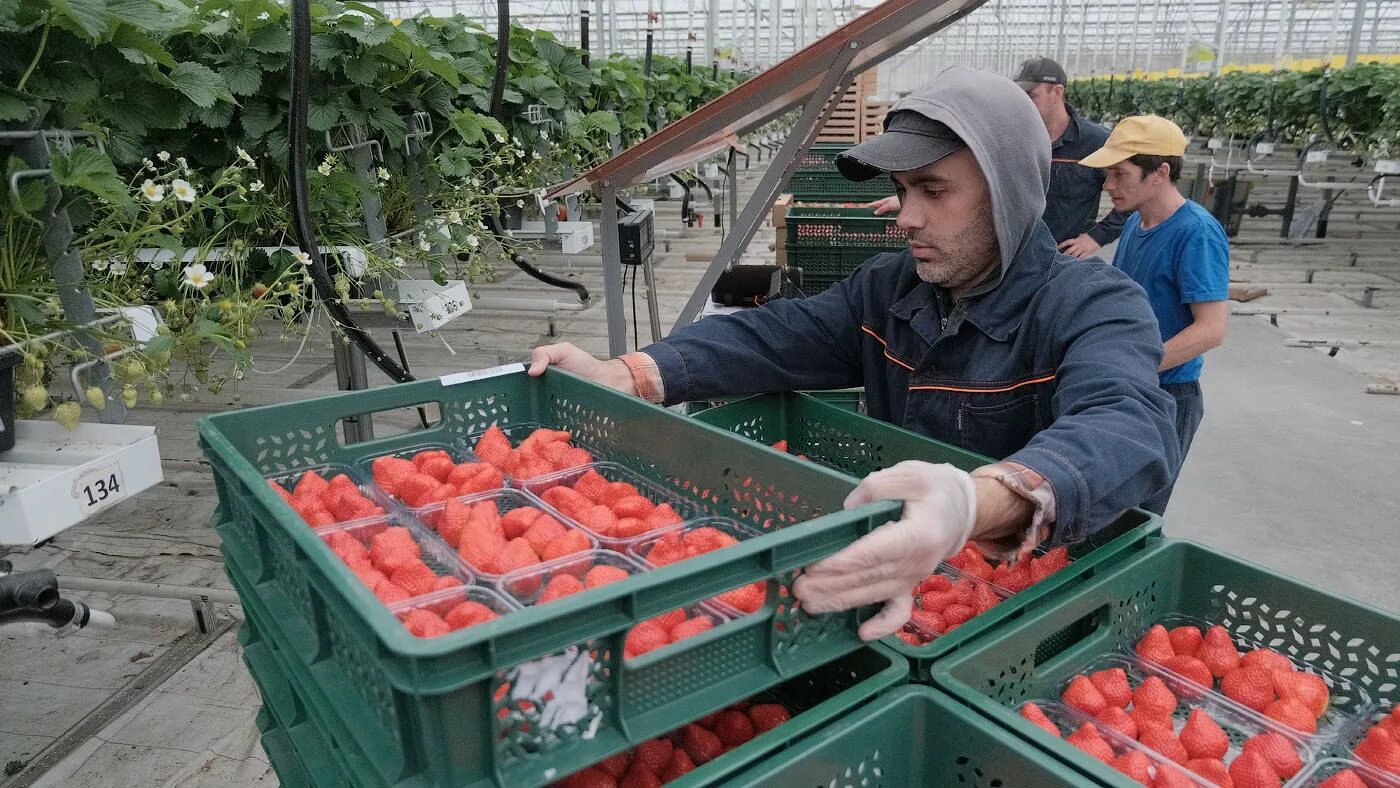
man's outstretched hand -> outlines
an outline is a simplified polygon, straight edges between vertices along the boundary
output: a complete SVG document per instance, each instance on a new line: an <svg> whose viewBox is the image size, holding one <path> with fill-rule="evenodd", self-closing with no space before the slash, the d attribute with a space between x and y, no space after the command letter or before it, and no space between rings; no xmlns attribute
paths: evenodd
<svg viewBox="0 0 1400 788"><path fill-rule="evenodd" d="M897 195L884 198L868 203L864 207L869 208L873 208L876 216L883 215L889 213L896 213L900 210L901 204Z"/></svg>
<svg viewBox="0 0 1400 788"><path fill-rule="evenodd" d="M636 394L630 371L623 362L616 360L600 360L569 342L540 346L532 350L528 374L532 376L542 375L548 366L554 366L584 378L630 394Z"/></svg>

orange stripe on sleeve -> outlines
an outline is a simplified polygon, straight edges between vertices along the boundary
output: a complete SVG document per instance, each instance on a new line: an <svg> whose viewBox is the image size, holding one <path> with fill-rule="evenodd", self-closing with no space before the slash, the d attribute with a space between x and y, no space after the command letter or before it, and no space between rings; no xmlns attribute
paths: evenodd
<svg viewBox="0 0 1400 788"><path fill-rule="evenodd" d="M884 355L887 359L911 372L914 371L914 367L892 356L888 350L888 343L871 329L862 324L861 329L880 343L886 348Z"/></svg>
<svg viewBox="0 0 1400 788"><path fill-rule="evenodd" d="M965 393L999 393L1014 390L1021 387L1053 381L1057 377L1053 373L1046 376L1023 381L1005 387L993 388L972 388L948 386L925 385L919 386L909 386L909 390L932 390Z"/></svg>

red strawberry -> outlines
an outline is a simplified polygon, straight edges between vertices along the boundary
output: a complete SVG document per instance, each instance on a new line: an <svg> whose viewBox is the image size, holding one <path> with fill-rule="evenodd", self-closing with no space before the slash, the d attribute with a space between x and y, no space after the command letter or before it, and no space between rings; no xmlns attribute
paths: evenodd
<svg viewBox="0 0 1400 788"><path fill-rule="evenodd" d="M592 544L587 536L580 531L573 529L567 529L564 533L556 537L547 544L544 551L538 555L541 559L546 561L588 551L592 548ZM529 548L529 541L519 540Z"/></svg>
<svg viewBox="0 0 1400 788"><path fill-rule="evenodd" d="M1034 703L1026 703L1019 710L1020 715L1042 729L1058 738L1060 737L1060 732L1057 726L1046 716L1041 708Z"/></svg>
<svg viewBox="0 0 1400 788"><path fill-rule="evenodd" d="M613 530L612 536L619 539L627 539L642 535L650 531L644 520L632 517L619 518L617 526Z"/></svg>
<svg viewBox="0 0 1400 788"><path fill-rule="evenodd" d="M925 610L915 609L911 615L910 623L913 623L917 627L931 634L938 634L944 631L946 624L940 614Z"/></svg>
<svg viewBox="0 0 1400 788"><path fill-rule="evenodd" d="M633 762L646 768L654 773L660 774L670 761L674 745L668 737L660 737L642 743L633 751Z"/></svg>
<svg viewBox="0 0 1400 788"><path fill-rule="evenodd" d="M640 494L638 489L632 484L625 482L610 482L607 488L602 491L596 501L610 508L622 499Z"/></svg>
<svg viewBox="0 0 1400 788"><path fill-rule="evenodd" d="M1110 668L1092 673L1088 678L1098 690L1108 704L1120 708L1126 708L1132 701L1132 689L1128 681L1126 673L1122 668Z"/></svg>
<svg viewBox="0 0 1400 788"><path fill-rule="evenodd" d="M1187 769L1210 782L1219 788L1233 788L1233 782L1228 773L1227 767L1222 760L1211 758L1194 758L1185 764Z"/></svg>
<svg viewBox="0 0 1400 788"><path fill-rule="evenodd" d="M1263 667L1253 666L1238 668L1226 674L1221 680L1220 689L1225 696L1253 710L1263 712L1275 699L1273 676Z"/></svg>
<svg viewBox="0 0 1400 788"><path fill-rule="evenodd" d="M1366 782L1351 769L1343 769L1330 777L1319 785L1318 788L1367 788Z"/></svg>
<svg viewBox="0 0 1400 788"><path fill-rule="evenodd" d="M1234 788L1279 788L1282 783L1271 764L1258 752L1241 752L1229 766L1228 772L1233 784Z"/></svg>
<svg viewBox="0 0 1400 788"><path fill-rule="evenodd" d="M654 530L682 522L683 518L667 503L660 503L643 519L649 530Z"/></svg>
<svg viewBox="0 0 1400 788"><path fill-rule="evenodd" d="M642 766L638 765L631 768L619 783L619 788L659 788L663 783L656 774Z"/></svg>
<svg viewBox="0 0 1400 788"><path fill-rule="evenodd" d="M987 584L977 583L975 590L975 609L977 614L983 613L999 604L1001 600L991 588Z"/></svg>
<svg viewBox="0 0 1400 788"><path fill-rule="evenodd" d="M1361 742L1357 744L1354 750L1356 757L1380 769L1400 775L1400 737L1396 737L1385 727L1377 725L1372 728Z"/></svg>
<svg viewBox="0 0 1400 788"><path fill-rule="evenodd" d="M470 508L454 498L447 501L440 513L437 521L436 530L449 545L455 548L459 546L461 533L471 519L471 512Z"/></svg>
<svg viewBox="0 0 1400 788"><path fill-rule="evenodd" d="M341 522L334 514L322 507L317 506L308 509L303 516L309 525L316 528L334 525Z"/></svg>
<svg viewBox="0 0 1400 788"><path fill-rule="evenodd" d="M1200 646L1203 640L1203 635L1199 627L1192 625L1183 625L1171 629L1168 633L1170 644L1176 655L1192 655Z"/></svg>
<svg viewBox="0 0 1400 788"><path fill-rule="evenodd" d="M612 536L617 527L618 518L607 505L597 504L590 507L573 515L578 522L601 536Z"/></svg>
<svg viewBox="0 0 1400 788"><path fill-rule="evenodd" d="M473 452L482 460L491 464L499 466L505 462L512 450L509 439L499 427L493 425L482 436L473 448Z"/></svg>
<svg viewBox="0 0 1400 788"><path fill-rule="evenodd" d="M1062 693L1061 701L1092 716L1102 712L1108 705L1107 701L1088 676L1080 675L1074 678Z"/></svg>
<svg viewBox="0 0 1400 788"><path fill-rule="evenodd" d="M643 496L635 495L620 499L613 504L611 508L617 518L645 518L655 508L655 504Z"/></svg>
<svg viewBox="0 0 1400 788"><path fill-rule="evenodd" d="M671 642L677 642L709 630L714 627L714 621L708 616L701 615L691 618L672 628L669 633Z"/></svg>
<svg viewBox="0 0 1400 788"><path fill-rule="evenodd" d="M283 487L274 481L268 480L268 486L275 492L285 501L289 503L292 502L293 498L292 494Z"/></svg>
<svg viewBox="0 0 1400 788"><path fill-rule="evenodd" d="M623 568L600 564L593 567L586 573L584 581L585 587L591 589L629 578L629 572Z"/></svg>
<svg viewBox="0 0 1400 788"><path fill-rule="evenodd" d="M1156 676L1150 676L1133 691L1133 709L1160 716L1172 716L1177 706L1177 700L1175 696L1160 678Z"/></svg>
<svg viewBox="0 0 1400 788"><path fill-rule="evenodd" d="M1262 711L1266 716L1292 729L1306 733L1311 734L1316 732L1316 717L1309 708L1300 701L1292 698L1284 698L1272 702Z"/></svg>
<svg viewBox="0 0 1400 788"><path fill-rule="evenodd" d="M591 768L596 768L604 772L617 779L621 779L627 772L631 766L632 759L630 754L623 752L610 757L596 764Z"/></svg>
<svg viewBox="0 0 1400 788"><path fill-rule="evenodd" d="M451 474L458 468L449 455L431 457L421 464L415 463L421 472L434 478L441 483L446 483Z"/></svg>
<svg viewBox="0 0 1400 788"><path fill-rule="evenodd" d="M1177 736L1168 729L1151 727L1140 732L1139 741L1142 745L1151 749L1177 763L1184 764L1190 759L1189 754Z"/></svg>
<svg viewBox="0 0 1400 788"><path fill-rule="evenodd" d="M438 591L465 585L462 580L452 575L445 575L437 578L434 583L433 590Z"/></svg>
<svg viewBox="0 0 1400 788"><path fill-rule="evenodd" d="M1330 691L1325 679L1318 675L1308 672L1275 670L1273 674L1273 687L1280 698L1291 698L1297 700L1307 707L1319 718L1325 714L1330 703Z"/></svg>
<svg viewBox="0 0 1400 788"><path fill-rule="evenodd" d="M1136 653L1143 659L1162 664L1175 655L1167 630L1159 624L1151 627L1144 637L1139 641L1135 648Z"/></svg>
<svg viewBox="0 0 1400 788"><path fill-rule="evenodd" d="M541 513L534 521L529 530L524 533L523 537L538 554L543 554L549 544L569 530L551 515Z"/></svg>
<svg viewBox="0 0 1400 788"><path fill-rule="evenodd" d="M1241 658L1240 667L1258 667L1270 671L1279 670L1294 671L1294 664L1288 658L1274 650L1261 647L1250 651Z"/></svg>
<svg viewBox="0 0 1400 788"><path fill-rule="evenodd" d="M563 781L562 788L618 788L617 783L611 775L596 767L589 767L570 776Z"/></svg>
<svg viewBox="0 0 1400 788"><path fill-rule="evenodd" d="M928 641L918 633L906 629L896 633L896 637L908 645L917 647L923 645Z"/></svg>
<svg viewBox="0 0 1400 788"><path fill-rule="evenodd" d="M1067 547L1057 547L1031 560L1032 575L1038 581L1068 566L1070 562Z"/></svg>
<svg viewBox="0 0 1400 788"><path fill-rule="evenodd" d="M683 609L676 609L655 617L651 620L662 627L663 630L668 633L675 627L687 619L687 615Z"/></svg>
<svg viewBox="0 0 1400 788"><path fill-rule="evenodd" d="M1017 593L1029 587L1036 580L1028 563L1024 562L1009 566L1005 565L998 566L996 570L989 572L973 571L968 573L975 577L992 582L1013 593Z"/></svg>
<svg viewBox="0 0 1400 788"><path fill-rule="evenodd" d="M952 579L944 575L935 573L928 576L921 582L916 591L917 594L924 594L950 591L952 587Z"/></svg>
<svg viewBox="0 0 1400 788"><path fill-rule="evenodd" d="M1171 658L1164 663L1164 667L1189 681L1206 688L1211 688L1214 684L1214 678L1209 668L1200 660L1193 656L1179 654Z"/></svg>
<svg viewBox="0 0 1400 788"><path fill-rule="evenodd" d="M978 612L973 607L959 603L947 606L941 613L946 625L949 629L974 618Z"/></svg>
<svg viewBox="0 0 1400 788"><path fill-rule="evenodd" d="M664 782L671 782L679 779L696 768L696 764L684 749L675 749L671 754L668 762L659 775Z"/></svg>
<svg viewBox="0 0 1400 788"><path fill-rule="evenodd" d="M419 560L419 549L407 528L391 527L375 535L371 541L370 558L380 572L391 573L404 566Z"/></svg>
<svg viewBox="0 0 1400 788"><path fill-rule="evenodd" d="M483 604L471 600L460 603L450 610L444 618L448 626L453 630L469 627L495 619L499 616L495 611Z"/></svg>
<svg viewBox="0 0 1400 788"><path fill-rule="evenodd" d="M753 613L762 608L766 600L766 583L760 581L720 594L717 599L744 613Z"/></svg>
<svg viewBox="0 0 1400 788"><path fill-rule="evenodd" d="M377 570L370 568L361 568L353 568L354 572L364 585L372 591L381 582L386 582L387 578Z"/></svg>
<svg viewBox="0 0 1400 788"><path fill-rule="evenodd" d="M422 638L430 638L444 635L451 631L448 625L442 618L426 610L416 609L407 613L403 620L404 625L414 636Z"/></svg>
<svg viewBox="0 0 1400 788"><path fill-rule="evenodd" d="M1092 724L1085 724L1065 738L1065 740L1095 758L1105 763L1111 763L1115 757L1112 747Z"/></svg>
<svg viewBox="0 0 1400 788"><path fill-rule="evenodd" d="M714 731L726 748L732 748L741 746L754 738L755 734L752 722L743 712L732 709L722 712L714 727Z"/></svg>
<svg viewBox="0 0 1400 788"><path fill-rule="evenodd" d="M573 489L588 498L591 502L596 502L610 482L594 469L588 469L581 474L575 482L571 485Z"/></svg>
<svg viewBox="0 0 1400 788"><path fill-rule="evenodd" d="M1128 713L1121 708L1110 705L1094 717L1108 727L1118 731L1130 739L1136 739L1138 735L1137 725Z"/></svg>
<svg viewBox="0 0 1400 788"><path fill-rule="evenodd" d="M411 598L408 592L390 581L386 579L376 584L372 590L375 595L381 602L387 606L398 602L405 601Z"/></svg>
<svg viewBox="0 0 1400 788"><path fill-rule="evenodd" d="M788 439L783 439L771 444L771 447L781 452L788 452Z"/></svg>
<svg viewBox="0 0 1400 788"><path fill-rule="evenodd" d="M585 586L574 576L566 573L561 573L550 578L536 604L542 604L583 591Z"/></svg>
<svg viewBox="0 0 1400 788"><path fill-rule="evenodd" d="M748 715L754 726L755 733L760 735L776 728L790 719L789 711L780 704L756 704L748 709Z"/></svg>
<svg viewBox="0 0 1400 788"><path fill-rule="evenodd" d="M306 471L300 478L293 489L292 498L300 500L319 500L329 487L328 481L314 471Z"/></svg>
<svg viewBox="0 0 1400 788"><path fill-rule="evenodd" d="M668 631L654 619L642 622L633 627L626 637L624 647L625 656L629 658L639 656L667 645L670 641Z"/></svg>
<svg viewBox="0 0 1400 788"><path fill-rule="evenodd" d="M360 559L369 560L369 552L365 545L351 535L342 531L329 534L325 537L326 544L339 556L348 563L354 560Z"/></svg>
<svg viewBox="0 0 1400 788"><path fill-rule="evenodd" d="M517 538L509 541L504 548L496 556L494 562L488 570L496 574L503 574L539 564L540 559L526 540L522 538Z"/></svg>
<svg viewBox="0 0 1400 788"><path fill-rule="evenodd" d="M421 472L425 466L430 462L445 459L451 461L451 456L447 451L439 449L427 450L418 452L410 458L413 465Z"/></svg>
<svg viewBox="0 0 1400 788"><path fill-rule="evenodd" d="M593 501L580 493L570 488L562 486L557 486L544 491L541 496L544 500L560 512L567 516L574 517L579 513L590 509L595 505Z"/></svg>
<svg viewBox="0 0 1400 788"><path fill-rule="evenodd" d="M1178 769L1163 765L1158 767L1156 775L1151 783L1149 788L1198 788L1197 784L1190 779L1184 772Z"/></svg>
<svg viewBox="0 0 1400 788"><path fill-rule="evenodd" d="M401 587L411 595L416 596L431 593L435 588L438 577L433 570L418 560L417 562L404 565L390 575L390 580Z"/></svg>
<svg viewBox="0 0 1400 788"><path fill-rule="evenodd" d="M1276 732L1268 732L1249 738L1243 745L1242 752L1257 752L1268 761L1278 776L1285 780L1294 776L1302 769L1303 763L1295 746L1284 736Z"/></svg>
<svg viewBox="0 0 1400 788"><path fill-rule="evenodd" d="M692 529L683 535L682 539L686 549L692 556L704 554L720 549L738 544L738 539L716 528L705 526Z"/></svg>
<svg viewBox="0 0 1400 788"><path fill-rule="evenodd" d="M466 562L479 571L491 573L496 564L497 558L506 548L507 541L498 526L473 517L460 532L458 548L459 554ZM477 511L474 506L473 516Z"/></svg>
<svg viewBox="0 0 1400 788"><path fill-rule="evenodd" d="M1222 626L1217 625L1212 627L1205 633L1202 644L1194 655L1204 663L1211 671L1213 676L1219 678L1238 667L1241 657L1228 631Z"/></svg>
<svg viewBox="0 0 1400 788"><path fill-rule="evenodd" d="M399 484L397 498L412 507L421 507L436 501L439 491L443 485L432 477L420 472L415 472L406 476Z"/></svg>
<svg viewBox="0 0 1400 788"><path fill-rule="evenodd" d="M691 724L684 727L680 734L680 746L697 766L702 765L722 754L724 750L724 746L718 735L695 724Z"/></svg>
<svg viewBox="0 0 1400 788"><path fill-rule="evenodd" d="M500 522L504 535L508 540L524 536L540 515L544 514L538 508L523 506L512 510L503 515Z"/></svg>
<svg viewBox="0 0 1400 788"><path fill-rule="evenodd" d="M1164 728L1169 732L1173 730L1173 721L1170 714L1164 714L1159 710L1150 711L1134 707L1128 714L1138 729L1138 735L1149 728Z"/></svg>
<svg viewBox="0 0 1400 788"><path fill-rule="evenodd" d="M1230 749L1230 742L1227 734L1203 709L1193 708L1178 737L1180 742L1185 749L1190 759L1223 759Z"/></svg>
<svg viewBox="0 0 1400 788"><path fill-rule="evenodd" d="M1139 750L1131 749L1112 759L1108 764L1114 769L1126 775L1131 779L1144 785L1148 783L1151 777L1152 760L1144 753Z"/></svg>

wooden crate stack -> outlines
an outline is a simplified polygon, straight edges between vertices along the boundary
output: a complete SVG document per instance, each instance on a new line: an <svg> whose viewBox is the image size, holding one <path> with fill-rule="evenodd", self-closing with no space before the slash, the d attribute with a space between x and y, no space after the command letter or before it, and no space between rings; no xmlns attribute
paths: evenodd
<svg viewBox="0 0 1400 788"><path fill-rule="evenodd" d="M820 131L816 143L827 143L858 144L866 139L868 97L875 94L878 88L878 68L871 68L857 76L842 98L825 125ZM875 134L879 130L877 124Z"/></svg>
<svg viewBox="0 0 1400 788"><path fill-rule="evenodd" d="M892 103L888 101L874 101L866 100L863 110L862 142L882 133L884 119Z"/></svg>
<svg viewBox="0 0 1400 788"><path fill-rule="evenodd" d="M774 203L771 220L776 232L776 265L786 268L786 241L787 237L785 225L786 214L793 202L792 194L781 194Z"/></svg>

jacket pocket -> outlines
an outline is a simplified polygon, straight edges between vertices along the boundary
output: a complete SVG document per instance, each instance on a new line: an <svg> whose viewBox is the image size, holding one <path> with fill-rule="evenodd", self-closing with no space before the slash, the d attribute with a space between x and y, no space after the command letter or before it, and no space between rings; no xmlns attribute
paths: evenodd
<svg viewBox="0 0 1400 788"><path fill-rule="evenodd" d="M977 395L960 403L957 415L957 428L961 444L968 449L1000 460L1024 447L1040 428L1038 413L1038 394L1022 394L1000 402L986 402L987 395Z"/></svg>

